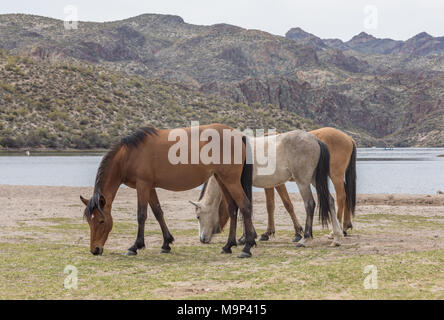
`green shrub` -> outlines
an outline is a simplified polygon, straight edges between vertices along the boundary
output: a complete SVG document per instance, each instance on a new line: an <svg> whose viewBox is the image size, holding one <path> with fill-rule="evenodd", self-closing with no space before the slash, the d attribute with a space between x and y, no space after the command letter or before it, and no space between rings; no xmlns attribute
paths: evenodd
<svg viewBox="0 0 444 320"><path fill-rule="evenodd" d="M14 85L2 82L0 82L0 88L1 88L10 93L14 93L15 91L15 87Z"/></svg>

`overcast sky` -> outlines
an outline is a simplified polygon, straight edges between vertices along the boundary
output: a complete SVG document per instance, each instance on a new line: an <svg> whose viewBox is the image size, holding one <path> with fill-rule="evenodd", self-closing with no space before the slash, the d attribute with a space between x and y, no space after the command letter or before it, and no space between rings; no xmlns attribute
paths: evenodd
<svg viewBox="0 0 444 320"><path fill-rule="evenodd" d="M282 36L292 27L299 27L322 38L339 38L346 41L363 30L377 37L404 40L411 37L420 32L425 31L434 36L444 36L444 25L443 21L444 5L444 0L285 0L149 0L37 0L1 0L0 13L27 13L62 19L68 15L63 12L66 5L72 5L77 6L79 21L108 21L119 20L145 13L158 13L179 15L188 23L203 25L209 25L219 23L227 23L251 29L258 29Z"/></svg>

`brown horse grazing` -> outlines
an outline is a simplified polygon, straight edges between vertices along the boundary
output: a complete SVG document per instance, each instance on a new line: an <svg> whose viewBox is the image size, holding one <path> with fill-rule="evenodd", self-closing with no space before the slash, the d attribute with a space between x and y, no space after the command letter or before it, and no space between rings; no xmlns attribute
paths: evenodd
<svg viewBox="0 0 444 320"><path fill-rule="evenodd" d="M333 183L336 193L337 206L338 206L337 214L339 222L343 222L343 229L344 235L347 235L346 231L352 227L351 216L355 214L356 194L356 145L353 139L343 132L334 128L327 127L314 130L309 132L325 143L330 151L330 177ZM268 220L267 230L260 238L261 241L267 241L270 235L275 234L274 214L275 204L273 187L265 189L267 206ZM296 230L298 223L293 206L287 191L286 187L283 183L275 188L279 195L294 224ZM221 210L221 217L220 221L225 221L227 214Z"/></svg>
<svg viewBox="0 0 444 320"><path fill-rule="evenodd" d="M216 176L220 187L227 202L231 219L229 238L221 253L231 253L231 247L236 245L236 225L238 207L242 213L246 232L246 243L239 257L251 257L250 248L255 245L256 234L252 222L252 207L251 203L252 187L252 165L246 163L246 139L241 133L228 126L217 124L170 130L160 130L152 128L142 128L124 138L103 157L97 173L93 196L88 200L80 196L81 200L86 206L84 214L90 226L90 251L95 255L102 254L104 245L113 226L111 211L113 201L120 185L124 184L137 190L138 209L137 213L138 231L135 243L128 251L127 255L136 255L138 249L144 248L144 228L147 215L147 205L149 204L162 230L163 238L162 252L170 252L170 245L174 240L165 222L155 188L161 188L173 191L182 191L195 188L207 181L212 174ZM176 150L173 154L182 156L182 149L174 149L179 142L185 142L185 159L175 164L171 163L171 150ZM211 143L219 148L210 149L213 157L216 161L203 161L200 156L202 150L209 150L207 144ZM205 130L215 133L220 137L218 141L199 139ZM240 151L242 156L240 161L234 158ZM198 141L196 145L193 140L197 131Z"/></svg>

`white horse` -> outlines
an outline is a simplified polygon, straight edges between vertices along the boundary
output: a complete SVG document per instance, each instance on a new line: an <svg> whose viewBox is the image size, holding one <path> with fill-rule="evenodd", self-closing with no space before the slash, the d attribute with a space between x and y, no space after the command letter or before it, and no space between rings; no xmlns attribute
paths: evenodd
<svg viewBox="0 0 444 320"><path fill-rule="evenodd" d="M298 247L306 246L312 238L312 230L314 211L316 206L311 189L310 184L314 185L317 191L319 206L319 216L323 226L327 225L330 220L333 228L333 240L330 246L339 246L343 232L335 212L334 200L328 190L329 162L329 152L327 146L313 135L301 130L296 130L276 135L253 138L248 139L254 151L253 174L253 186L261 188L274 188L288 181L295 181L298 187L304 202L306 214L306 222L304 234L302 238L302 228L295 217L293 221L296 232L295 239ZM201 242L210 243L213 233L218 233L228 219L221 223L219 211L222 200L222 193L216 178L212 176L203 187L199 201L190 201L196 208L196 212L199 223L199 234ZM230 220L230 228L236 228L237 216L237 209L235 205L228 203L228 208ZM257 154L262 149L263 155Z"/></svg>

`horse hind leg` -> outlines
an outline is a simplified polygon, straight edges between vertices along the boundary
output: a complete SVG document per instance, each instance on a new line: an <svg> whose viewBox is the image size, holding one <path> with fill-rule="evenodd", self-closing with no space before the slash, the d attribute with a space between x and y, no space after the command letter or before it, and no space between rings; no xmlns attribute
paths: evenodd
<svg viewBox="0 0 444 320"><path fill-rule="evenodd" d="M232 198L240 210L243 216L244 227L245 233L245 245L239 257L240 258L247 258L252 256L250 249L256 245L255 239L258 238L252 222L252 205L245 194L240 182L230 183L225 183L222 181Z"/></svg>
<svg viewBox="0 0 444 320"><path fill-rule="evenodd" d="M344 236L347 236L347 230L349 229L353 229L353 227L351 217L351 212L348 207L346 201L344 203L344 215L343 228Z"/></svg>
<svg viewBox="0 0 444 320"><path fill-rule="evenodd" d="M346 200L346 196L343 178L335 177L333 177L332 180L336 193L337 203L338 209L337 213L337 217L340 224L343 220L343 231L345 237L346 235L346 223L347 217L346 219L347 211ZM331 235L332 239L333 235ZM344 216L345 213L345 218Z"/></svg>
<svg viewBox="0 0 444 320"><path fill-rule="evenodd" d="M229 205L228 203L228 207L230 218L230 224L229 237L226 244L225 245L222 249L221 253L232 253L231 247L236 246L237 246L236 237L235 235L236 233L237 224L238 208L237 206L231 198Z"/></svg>
<svg viewBox="0 0 444 320"><path fill-rule="evenodd" d="M312 194L311 189L309 184L304 186L298 184L299 189L301 196L303 200L306 213L306 222L305 226L304 237L299 240L296 244L296 247L304 247L308 245L313 239L312 230L314 213L316 205Z"/></svg>
<svg viewBox="0 0 444 320"><path fill-rule="evenodd" d="M340 240L343 235L343 232L335 211L335 209L334 198L330 195L329 194L330 217L332 225L333 231L333 240L330 246L340 246Z"/></svg>
<svg viewBox="0 0 444 320"><path fill-rule="evenodd" d="M266 204L268 217L267 224L267 228L266 232L262 234L259 240L260 241L268 241L270 236L274 235L275 233L275 224L274 220L275 204L274 189L272 188L264 188L266 199Z"/></svg>
<svg viewBox="0 0 444 320"><path fill-rule="evenodd" d="M230 220L230 225L229 234L227 242L222 249L221 253L227 253L231 254L232 252L231 248L234 246L237 246L236 237L237 222L238 208L235 202L228 191L225 186L216 175L215 177L218 182L224 198L227 203Z"/></svg>
<svg viewBox="0 0 444 320"><path fill-rule="evenodd" d="M283 184L276 187L275 187L284 205L292 220L295 232L295 236L293 240L293 242L297 242L302 239L303 229L298 220L295 214L293 205L290 198L286 188L285 184Z"/></svg>
<svg viewBox="0 0 444 320"><path fill-rule="evenodd" d="M171 250L170 243L174 242L174 238L171 234L168 228L164 219L164 215L159 202L155 189L152 189L151 191L149 203L154 215L160 226L162 231L163 237L163 244L161 248L161 253L169 253Z"/></svg>

